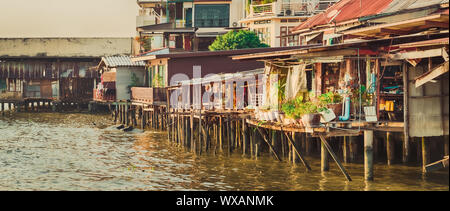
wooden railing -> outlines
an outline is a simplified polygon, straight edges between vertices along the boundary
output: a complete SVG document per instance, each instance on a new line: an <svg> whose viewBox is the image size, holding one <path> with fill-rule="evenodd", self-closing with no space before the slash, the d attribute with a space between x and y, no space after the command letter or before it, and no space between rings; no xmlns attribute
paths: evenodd
<svg viewBox="0 0 450 211"><path fill-rule="evenodd" d="M95 90L94 88L93 93L93 100L95 101L108 102L112 102L116 101L115 94L116 93L112 94L108 94L106 95L102 93L98 93L96 88Z"/></svg>
<svg viewBox="0 0 450 211"><path fill-rule="evenodd" d="M131 97L132 101L152 104L157 103L162 103L166 102L167 99L166 94L166 88L159 88L139 87L132 87L131 90Z"/></svg>

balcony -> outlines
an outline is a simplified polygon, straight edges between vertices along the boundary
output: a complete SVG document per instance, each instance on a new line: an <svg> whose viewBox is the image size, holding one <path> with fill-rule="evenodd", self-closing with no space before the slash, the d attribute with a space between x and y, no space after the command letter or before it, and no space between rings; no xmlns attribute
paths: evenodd
<svg viewBox="0 0 450 211"><path fill-rule="evenodd" d="M325 10L329 6L338 0L314 1L306 1L304 0L292 1L289 3L285 3L280 0L272 3L266 4L254 4L250 5L250 12L249 17L253 17L270 16L274 15L279 16L311 16L315 14L319 13Z"/></svg>
<svg viewBox="0 0 450 211"><path fill-rule="evenodd" d="M100 91L99 93L98 89L94 89L93 92L93 100L99 102L115 102L116 100L115 90L112 90L105 93Z"/></svg>
<svg viewBox="0 0 450 211"><path fill-rule="evenodd" d="M131 90L131 98L133 102L138 102L148 104L165 104L167 99L166 94L167 89L165 88L159 88L139 87L132 87Z"/></svg>

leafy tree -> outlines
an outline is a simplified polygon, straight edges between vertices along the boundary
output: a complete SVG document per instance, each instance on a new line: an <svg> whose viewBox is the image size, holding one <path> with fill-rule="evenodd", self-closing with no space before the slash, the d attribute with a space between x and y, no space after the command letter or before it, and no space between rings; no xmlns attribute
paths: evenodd
<svg viewBox="0 0 450 211"><path fill-rule="evenodd" d="M254 32L246 30L240 30L236 32L236 31L232 30L225 34L217 37L215 41L209 46L210 51L227 50L241 49L248 48L255 48L270 47L266 44L261 42L258 37Z"/></svg>

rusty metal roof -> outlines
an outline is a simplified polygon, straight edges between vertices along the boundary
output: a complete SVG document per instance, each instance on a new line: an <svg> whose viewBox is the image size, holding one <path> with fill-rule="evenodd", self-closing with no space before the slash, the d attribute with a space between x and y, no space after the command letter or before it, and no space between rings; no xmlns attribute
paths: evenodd
<svg viewBox="0 0 450 211"><path fill-rule="evenodd" d="M103 57L102 60L108 68L109 67L145 67L146 63L142 61L138 61L134 62L132 61L130 56L126 56L122 55L123 56L113 56Z"/></svg>
<svg viewBox="0 0 450 211"><path fill-rule="evenodd" d="M377 14L383 11L394 0L341 0L333 5L325 11L310 18L306 21L292 30L295 31L308 28L320 25L324 25L333 22L331 21L339 22Z"/></svg>
<svg viewBox="0 0 450 211"><path fill-rule="evenodd" d="M398 12L403 10L407 10L431 6L432 5L437 5L450 2L447 0L429 0L425 1L421 0L341 0L333 5L325 11L310 18L306 21L295 28L291 31L298 31L304 29L311 28L316 26L325 25L334 22L338 23L355 19L358 19L363 17L372 16L385 13L393 13Z"/></svg>

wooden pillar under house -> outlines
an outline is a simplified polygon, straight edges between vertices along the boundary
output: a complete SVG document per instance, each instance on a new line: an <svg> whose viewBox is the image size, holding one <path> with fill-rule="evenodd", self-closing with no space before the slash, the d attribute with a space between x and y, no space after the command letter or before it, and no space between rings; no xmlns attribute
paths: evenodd
<svg viewBox="0 0 450 211"><path fill-rule="evenodd" d="M373 142L374 138L373 135L373 131L367 130L365 131L364 132L364 164L365 180L367 181L371 181L374 179L373 174Z"/></svg>
<svg viewBox="0 0 450 211"><path fill-rule="evenodd" d="M387 159L387 163L388 165L392 165L394 162L394 157L395 153L394 149L394 144L392 139L391 134L390 132L386 132L386 147Z"/></svg>

